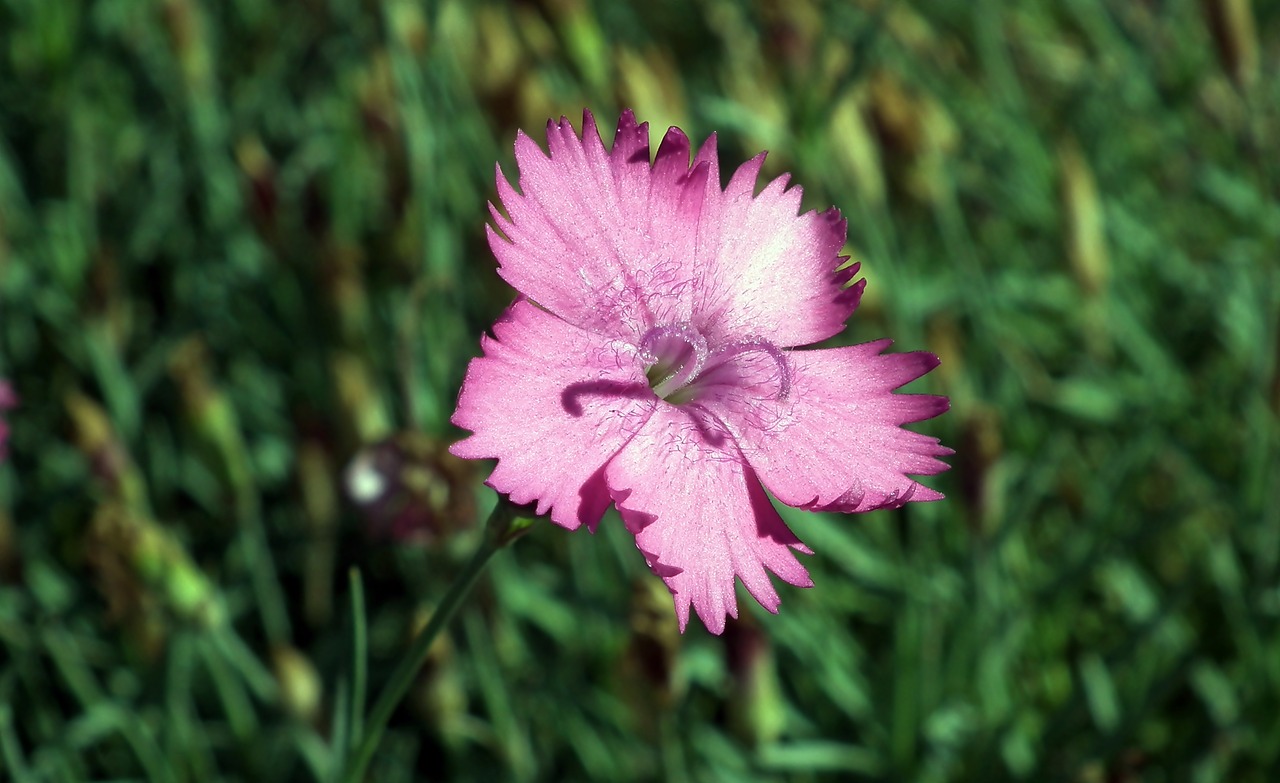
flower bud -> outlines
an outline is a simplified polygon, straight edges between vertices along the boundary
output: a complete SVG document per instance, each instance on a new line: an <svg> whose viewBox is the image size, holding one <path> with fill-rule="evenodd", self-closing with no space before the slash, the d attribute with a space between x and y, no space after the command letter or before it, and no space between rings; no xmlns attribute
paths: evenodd
<svg viewBox="0 0 1280 783"><path fill-rule="evenodd" d="M766 745L779 738L785 726L785 705L782 700L774 656L770 640L750 613L743 613L738 620L727 623L724 635L726 666L733 683L729 690L727 713L730 718L731 729L742 739L754 748Z"/></svg>
<svg viewBox="0 0 1280 783"><path fill-rule="evenodd" d="M293 646L281 645L274 648L271 653L273 672L280 687L281 701L286 711L298 720L308 724L316 724L321 714L323 685L315 666L307 656Z"/></svg>

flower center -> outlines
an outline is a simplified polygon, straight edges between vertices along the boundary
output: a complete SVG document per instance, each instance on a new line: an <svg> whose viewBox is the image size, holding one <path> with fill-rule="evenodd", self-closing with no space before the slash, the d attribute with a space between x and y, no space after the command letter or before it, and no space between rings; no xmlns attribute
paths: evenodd
<svg viewBox="0 0 1280 783"><path fill-rule="evenodd" d="M690 324L679 323L654 327L645 334L640 343L640 357L647 365L646 375L651 387L659 398L666 399L674 392L688 385L701 371L709 353L705 338Z"/></svg>
<svg viewBox="0 0 1280 783"><path fill-rule="evenodd" d="M763 338L751 338L710 349L706 340L696 328L686 322L653 327L643 336L639 348L639 356L646 364L646 376L653 391L660 398L674 405L685 404L715 390L739 395L745 391L752 397L783 399L789 394L791 382L790 367L784 352Z"/></svg>

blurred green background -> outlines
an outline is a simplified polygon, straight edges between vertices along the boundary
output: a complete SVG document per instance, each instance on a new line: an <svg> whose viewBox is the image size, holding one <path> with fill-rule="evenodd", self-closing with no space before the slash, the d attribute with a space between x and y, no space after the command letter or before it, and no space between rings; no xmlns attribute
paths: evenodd
<svg viewBox="0 0 1280 783"><path fill-rule="evenodd" d="M793 172L809 208L841 207L870 288L842 341L895 337L898 350L934 350L944 364L915 388L952 396L952 412L919 427L958 449L950 472L930 481L948 500L854 518L783 512L812 549L813 590L786 589L776 618L742 596L744 620L717 639L695 623L680 637L667 595L611 512L597 536L542 526L497 559L395 717L371 781L1271 781L1280 768L1280 379L1280 4L1266 0L1121 0L921 2L790 0L533 1L0 0L0 370L22 397L0 481L0 780L327 781L330 735L352 692L351 569L360 569L366 594L371 687L377 688L464 560L493 494L479 485L486 468L446 459L452 401L480 334L510 300L483 239L495 160L511 172L514 132L592 107L606 129L630 106L655 136L676 123L697 140L717 130L725 169L767 147L767 173Z"/></svg>

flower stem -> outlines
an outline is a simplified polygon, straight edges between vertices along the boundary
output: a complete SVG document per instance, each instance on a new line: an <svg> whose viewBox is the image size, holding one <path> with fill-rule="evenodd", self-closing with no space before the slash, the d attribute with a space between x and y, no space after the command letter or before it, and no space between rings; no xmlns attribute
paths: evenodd
<svg viewBox="0 0 1280 783"><path fill-rule="evenodd" d="M493 555L525 533L536 519L530 509L510 503L506 497L500 497L486 524L485 531L471 559L452 585L393 672L374 705L361 735L352 739L358 746L350 756L342 780L346 783L359 783L363 778L393 712L405 696L425 662L436 638L453 617Z"/></svg>

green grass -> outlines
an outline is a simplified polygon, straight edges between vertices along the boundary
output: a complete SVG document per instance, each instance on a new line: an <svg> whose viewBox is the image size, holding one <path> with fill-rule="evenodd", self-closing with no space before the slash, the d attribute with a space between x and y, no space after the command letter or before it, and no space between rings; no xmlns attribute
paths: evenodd
<svg viewBox="0 0 1280 783"><path fill-rule="evenodd" d="M447 460L452 402L480 335L510 300L483 239L495 161L511 172L514 133L590 107L606 128L625 106L660 131L675 122L696 139L717 130L726 169L768 147L767 173L793 172L809 208L841 207L870 285L842 342L894 336L898 350L934 350L945 363L917 387L953 397L953 411L921 426L957 449L941 502L851 518L782 511L810 547L814 590L785 589L778 617L742 599L745 618L722 637L676 632L669 599L612 513L595 536L542 526L496 560L392 723L370 780L1026 781L1270 781L1280 765L1280 504L1280 6L1224 0L1021 2L589 2L494 3L0 0L0 371L22 395L0 486L0 780L331 781L330 736L343 731L355 686L350 569L362 574L371 694L462 565L492 498L481 467ZM342 491L342 471L364 446L392 436L437 535L412 544L392 544Z"/></svg>

